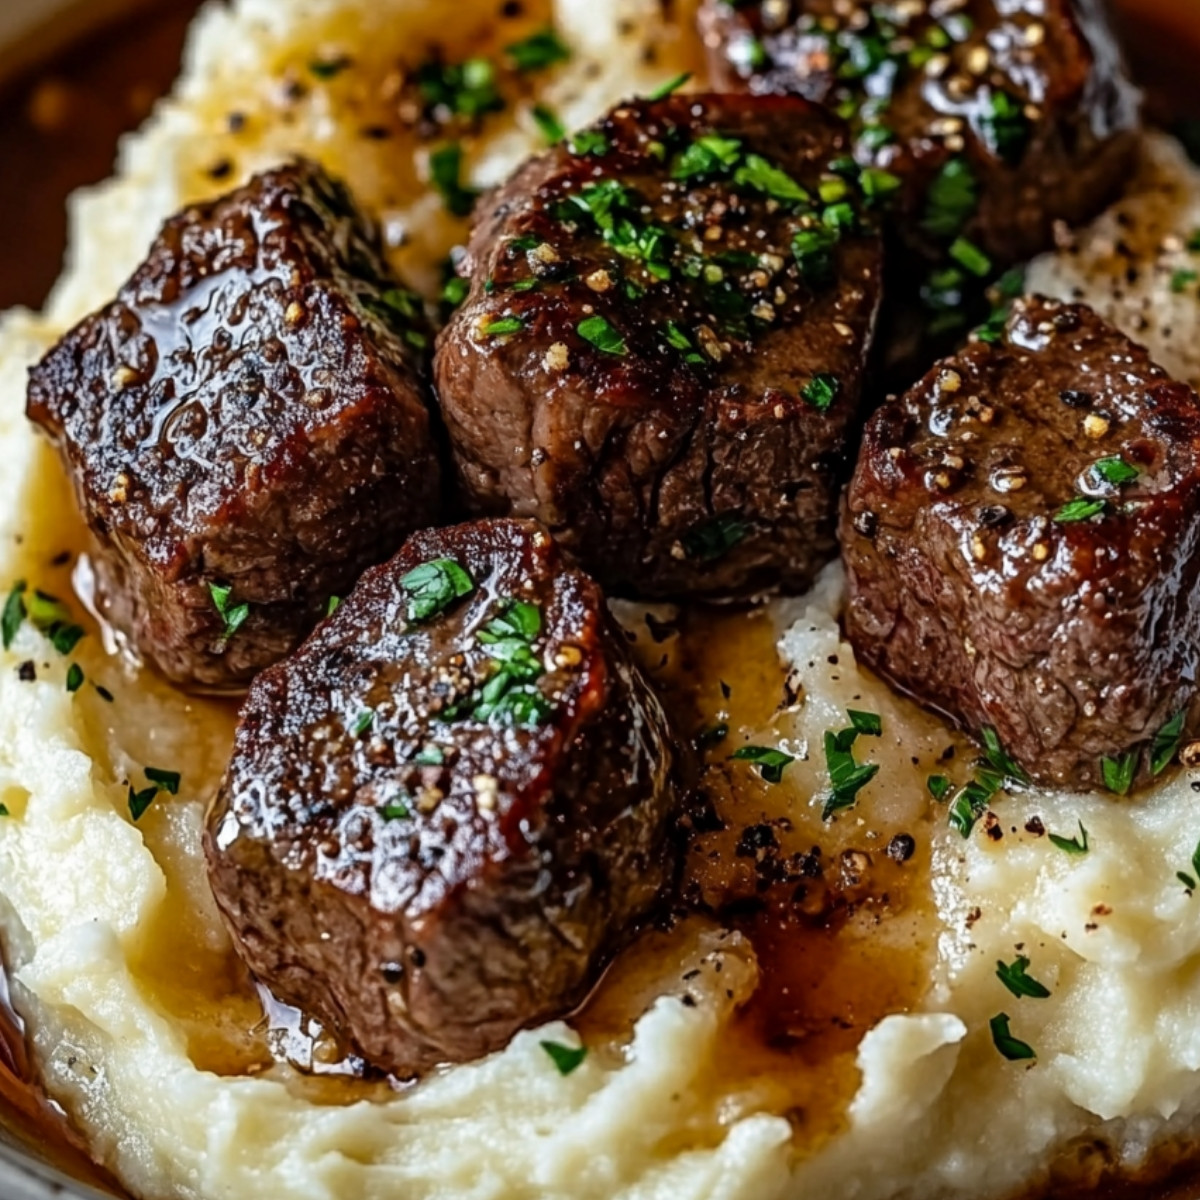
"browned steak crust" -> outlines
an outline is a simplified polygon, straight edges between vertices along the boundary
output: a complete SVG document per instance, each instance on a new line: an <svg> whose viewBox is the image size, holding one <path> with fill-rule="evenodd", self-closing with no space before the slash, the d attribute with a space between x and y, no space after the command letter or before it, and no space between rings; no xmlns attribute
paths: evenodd
<svg viewBox="0 0 1200 1200"><path fill-rule="evenodd" d="M518 1029L566 1014L587 994L610 957L655 906L674 872L678 855L670 833L678 799L675 777L683 750L609 616L600 589L581 572L565 567L550 536L534 522L494 520L415 535L394 560L367 573L356 590L293 656L258 677L246 702L229 771L210 819L206 846L214 891L243 957L275 993L349 1038L368 1061L404 1076L499 1050Z"/></svg>
<svg viewBox="0 0 1200 1200"><path fill-rule="evenodd" d="M216 202L187 209L166 224L142 265L111 304L73 329L30 374L28 415L48 433L63 455L93 539L98 598L106 615L169 680L207 688L238 687L293 648L320 618L331 595L347 592L363 569L395 552L407 534L440 516L440 471L433 444L426 378L430 334L419 301L388 276L375 230L358 213L345 189L312 164L300 162L263 175Z"/></svg>
<svg viewBox="0 0 1200 1200"><path fill-rule="evenodd" d="M900 688L977 734L990 727L1030 777L1053 785L1126 789L1130 771L1151 774L1154 736L1195 702L1200 654L1200 401L1190 387L1170 380L1145 352L1086 308L1033 299L1020 302L996 343L976 340L870 419L840 529L851 588L846 630L861 660Z"/></svg>
<svg viewBox="0 0 1200 1200"><path fill-rule="evenodd" d="M566 551L611 589L651 596L731 596L772 588L803 589L835 551L836 498L879 301L881 248L840 121L797 98L678 96L620 106L591 130L529 162L484 203L463 272L473 279L470 295L439 340L435 377L461 483L475 512L538 517L550 527Z"/></svg>

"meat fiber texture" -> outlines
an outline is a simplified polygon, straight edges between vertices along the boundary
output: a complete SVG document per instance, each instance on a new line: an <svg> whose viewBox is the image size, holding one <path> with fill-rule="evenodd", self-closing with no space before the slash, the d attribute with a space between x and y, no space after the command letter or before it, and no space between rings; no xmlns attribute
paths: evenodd
<svg viewBox="0 0 1200 1200"><path fill-rule="evenodd" d="M1187 771L1131 802L1031 790L996 802L1004 837L996 842L980 827L965 842L927 800L923 762L946 734L857 669L834 620L842 600L836 568L805 601L775 607L782 659L799 669L805 702L741 736L784 745L798 760L770 802L797 823L821 821L811 798L827 785L819 743L850 706L880 713L886 734L860 753L882 767L844 823L848 830L930 813L935 825L933 903L916 929L880 923L876 934L935 955L929 993L912 1013L889 1017L866 1035L856 1056L862 1077L837 1135L819 1148L789 1144L790 1123L753 1091L731 1096L712 1087L708 1065L721 1057L732 1009L753 987L755 963L737 937L702 937L640 1021L624 1056L590 1056L572 1075L560 1076L538 1042L575 1042L564 1024L521 1034L504 1052L433 1078L415 1091L337 1107L288 1069L225 1075L203 1054L207 1032L257 1019L224 996L231 954L205 881L201 849L202 816L227 760L232 728L226 709L186 698L108 656L93 626L67 660L27 622L0 664L0 905L7 953L49 1088L138 1197L181 1198L548 1200L738 1200L1004 1197L1046 1177L1051 1162L1100 1137L1131 1167L1161 1146L1183 1141L1200 1118L1200 1038L1191 983L1200 964L1200 904L1175 875L1190 872L1200 821ZM109 298L144 253L159 222L187 200L219 191L295 150L310 154L414 235L396 254L432 279L456 229L441 224L440 201L386 164L396 148L343 139L361 128L361 112L340 101L350 78L311 88L290 125L279 119L281 79L341 38L378 63L445 25L445 1L248 0L207 10L196 31L180 91L123 150L117 180L75 202L72 261L45 318L10 314L0 339L0 592L22 578L66 595L70 582L50 563L82 537L65 479L22 418L26 369L67 326ZM1162 237L1188 238L1200 209L1200 182L1165 143L1153 146L1126 215L1160 230L1144 243L1146 276L1136 296L1100 269L1110 219L1079 237L1080 252L1038 265L1035 286L1080 288L1091 303L1146 342L1166 368L1195 382L1200 368L1196 297L1174 295L1157 247ZM684 66L653 26L657 4L560 3L559 25L581 50L575 65L548 79L544 95L570 126L591 118L628 91L648 90ZM497 178L533 145L525 126L503 123L468 164L476 179ZM996 980L995 964L1023 952L1052 997L1016 1000ZM179 795L161 794L136 824L127 809L128 783L144 788L146 765L180 771ZM988 1019L1003 1010L1038 1055L1036 1066L1000 1059L989 1038ZM225 139L231 110L248 114L232 174L218 183L204 173L231 150ZM1089 853L1072 856L1025 829L1034 816L1065 839L1087 829ZM494 6L456 4L456 37ZM63 685L69 660L78 662L88 681L73 695ZM681 1003L679 978L694 968L692 1007ZM658 38L654 67L642 69L641 48ZM1173 270L1190 262L1182 248L1165 252ZM615 32L631 12L633 33Z"/></svg>

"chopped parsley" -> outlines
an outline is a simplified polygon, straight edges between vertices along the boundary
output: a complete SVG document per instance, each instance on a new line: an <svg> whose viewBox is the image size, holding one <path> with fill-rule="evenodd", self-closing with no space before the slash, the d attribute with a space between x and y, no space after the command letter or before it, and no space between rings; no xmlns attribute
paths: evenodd
<svg viewBox="0 0 1200 1200"><path fill-rule="evenodd" d="M457 142L444 145L432 152L429 159L430 181L441 196L448 211L459 218L471 215L479 192L475 189L464 185L462 181L463 161L463 148Z"/></svg>
<svg viewBox="0 0 1200 1200"><path fill-rule="evenodd" d="M470 287L469 281L455 274L450 276L444 283L440 298L442 302L448 309L453 310L461 306L465 301L469 293Z"/></svg>
<svg viewBox="0 0 1200 1200"><path fill-rule="evenodd" d="M1007 271L989 289L988 297L992 305L991 311L985 323L976 331L975 336L978 340L991 344L1002 342L1012 307L1012 301L1022 294L1025 284L1025 268L1018 266Z"/></svg>
<svg viewBox="0 0 1200 1200"><path fill-rule="evenodd" d="M512 335L524 329L524 322L521 318L514 316L490 320L481 327L481 333L487 337L498 337Z"/></svg>
<svg viewBox="0 0 1200 1200"><path fill-rule="evenodd" d="M182 778L178 773L160 770L155 768L146 768L144 773L151 785L141 790L135 789L131 783L128 789L128 809L134 822L138 822L162 791L177 796Z"/></svg>
<svg viewBox="0 0 1200 1200"><path fill-rule="evenodd" d="M359 736L372 727L375 723L376 715L373 710L367 709L361 712L356 719L352 729L354 736Z"/></svg>
<svg viewBox="0 0 1200 1200"><path fill-rule="evenodd" d="M328 598L325 614L327 618L332 616L340 606L341 602L341 598L335 595Z"/></svg>
<svg viewBox="0 0 1200 1200"><path fill-rule="evenodd" d="M1184 883L1190 893L1197 890L1197 879L1200 879L1200 845L1198 845L1191 858L1192 874L1190 875L1181 871L1176 873L1177 878Z"/></svg>
<svg viewBox="0 0 1200 1200"><path fill-rule="evenodd" d="M645 97L650 103L666 99L688 83L692 77L690 71L679 75L655 89Z"/></svg>
<svg viewBox="0 0 1200 1200"><path fill-rule="evenodd" d="M877 737L882 735L882 719L878 714L848 709L847 712L853 727L859 734Z"/></svg>
<svg viewBox="0 0 1200 1200"><path fill-rule="evenodd" d="M824 749L831 787L830 793L826 796L822 816L826 822L836 813L854 806L860 792L879 772L879 764L858 764L853 757L853 747L860 734L868 736L881 736L883 723L877 715L848 710L851 726L838 732L826 731L824 735Z"/></svg>
<svg viewBox="0 0 1200 1200"><path fill-rule="evenodd" d="M994 796L1003 789L1005 780L1002 774L992 770L982 769L976 771L975 777L960 790L950 807L948 819L950 826L958 832L963 839L969 838L979 818L983 815Z"/></svg>
<svg viewBox="0 0 1200 1200"><path fill-rule="evenodd" d="M1151 771L1154 776L1158 776L1169 766L1176 756L1182 739L1185 716L1185 711L1181 710L1168 720L1156 733L1151 744Z"/></svg>
<svg viewBox="0 0 1200 1200"><path fill-rule="evenodd" d="M810 286L819 287L829 284L834 279L834 252L839 240L837 232L821 226L798 230L793 239L792 250L798 266L805 280Z"/></svg>
<svg viewBox="0 0 1200 1200"><path fill-rule="evenodd" d="M800 394L806 402L819 411L828 411L839 395L841 390L841 381L837 376L829 373L819 373L803 387Z"/></svg>
<svg viewBox="0 0 1200 1200"><path fill-rule="evenodd" d="M473 592L475 585L470 575L459 563L450 559L439 559L422 564L406 574L401 580L401 584L409 596L407 619L415 623L426 621L442 612L456 600Z"/></svg>
<svg viewBox="0 0 1200 1200"><path fill-rule="evenodd" d="M23 581L19 581L9 594L0 617L0 639L5 650L10 648L26 615L24 596L28 585Z"/></svg>
<svg viewBox="0 0 1200 1200"><path fill-rule="evenodd" d="M420 751L413 760L416 765L425 766L440 766L445 764L445 752L438 745L430 744Z"/></svg>
<svg viewBox="0 0 1200 1200"><path fill-rule="evenodd" d="M731 756L733 760L748 761L757 766L760 775L765 782L772 784L781 784L783 772L795 759L795 755L790 755L776 748L750 745L740 748Z"/></svg>
<svg viewBox="0 0 1200 1200"><path fill-rule="evenodd" d="M749 154L735 173L734 182L740 186L747 186L774 199L786 202L806 202L810 200L809 193L792 177L757 154Z"/></svg>
<svg viewBox="0 0 1200 1200"><path fill-rule="evenodd" d="M74 694L80 689L85 681L85 677L83 669L76 663L72 663L68 670L66 678L66 689L68 693Z"/></svg>
<svg viewBox="0 0 1200 1200"><path fill-rule="evenodd" d="M1200 273L1192 269L1178 269L1173 272L1170 279L1170 288L1173 294L1183 294L1189 286L1195 284L1200 277Z"/></svg>
<svg viewBox="0 0 1200 1200"><path fill-rule="evenodd" d="M969 161L961 156L946 163L932 182L927 192L925 209L922 219L922 229L930 236L945 242L953 241L963 230L978 207L979 199L979 181Z"/></svg>
<svg viewBox="0 0 1200 1200"><path fill-rule="evenodd" d="M669 345L683 354L686 362L692 365L704 366L708 363L704 356L697 350L695 345L686 333L674 321L668 321L666 327L666 339Z"/></svg>
<svg viewBox="0 0 1200 1200"><path fill-rule="evenodd" d="M223 628L221 642L224 648L247 620L250 610L249 604L232 605L232 587L209 582L208 586L213 605L221 619Z"/></svg>
<svg viewBox="0 0 1200 1200"><path fill-rule="evenodd" d="M523 72L539 71L569 60L571 56L571 51L554 29L549 27L506 47L505 54L516 70Z"/></svg>
<svg viewBox="0 0 1200 1200"><path fill-rule="evenodd" d="M583 1063L587 1056L587 1048L582 1046L574 1048L550 1041L543 1041L539 1044L551 1060L561 1075L565 1077L571 1074Z"/></svg>
<svg viewBox="0 0 1200 1200"><path fill-rule="evenodd" d="M1108 503L1103 499L1080 497L1075 497L1060 508L1053 516L1053 520L1058 523L1074 523L1086 521L1105 512Z"/></svg>
<svg viewBox="0 0 1200 1200"><path fill-rule="evenodd" d="M685 533L680 540L685 554L691 561L710 562L722 557L747 537L749 526L735 514L723 514Z"/></svg>
<svg viewBox="0 0 1200 1200"><path fill-rule="evenodd" d="M1105 482L1118 487L1136 480L1140 474L1139 468L1127 463L1119 455L1103 458L1093 464L1092 470Z"/></svg>
<svg viewBox="0 0 1200 1200"><path fill-rule="evenodd" d="M893 173L876 168L867 168L860 174L860 185L864 196L870 204L882 203L899 191L903 185L902 179Z"/></svg>
<svg viewBox="0 0 1200 1200"><path fill-rule="evenodd" d="M625 356L628 352L627 344L623 338L604 316L595 315L582 320L576 330L582 338L604 353L616 356Z"/></svg>
<svg viewBox="0 0 1200 1200"><path fill-rule="evenodd" d="M1031 1060L1036 1059L1036 1052L1029 1044L1013 1036L1010 1031L1010 1019L1007 1014L1001 1013L991 1018L989 1023L992 1039L997 1051L1006 1059L1010 1061Z"/></svg>
<svg viewBox="0 0 1200 1200"><path fill-rule="evenodd" d="M1037 980L1026 974L1031 960L1024 956L1019 956L1013 963L1007 964L1002 961L997 961L996 976L1012 994L1019 998L1025 997L1042 999L1049 998L1051 994L1050 990Z"/></svg>
<svg viewBox="0 0 1200 1200"><path fill-rule="evenodd" d="M942 802L946 798L952 787L950 780L946 777L941 775L930 775L927 780L927 789L936 802Z"/></svg>
<svg viewBox="0 0 1200 1200"><path fill-rule="evenodd" d="M987 112L983 114L980 122L985 139L992 152L1010 165L1016 165L1023 157L1031 135L1032 127L1021 102L1006 92L997 91L992 94Z"/></svg>
<svg viewBox="0 0 1200 1200"><path fill-rule="evenodd" d="M454 65L431 60L420 66L415 73L415 81L423 103L430 112L476 120L489 113L502 110L505 105L497 86L495 67L487 58L476 57Z"/></svg>
<svg viewBox="0 0 1200 1200"><path fill-rule="evenodd" d="M555 144L563 140L566 136L566 131L559 118L547 105L537 104L531 110L531 117L548 143Z"/></svg>
<svg viewBox="0 0 1200 1200"><path fill-rule="evenodd" d="M1026 786L1029 782L1028 774L1005 750L998 733L993 726L985 726L982 731L982 737L986 758L991 767L1007 779Z"/></svg>
<svg viewBox="0 0 1200 1200"><path fill-rule="evenodd" d="M1049 840L1055 847L1068 854L1075 856L1081 856L1089 852L1089 839L1087 830L1079 821L1079 838L1067 839L1059 835L1049 833Z"/></svg>
<svg viewBox="0 0 1200 1200"><path fill-rule="evenodd" d="M993 266L991 259L971 241L960 236L951 245L949 253L952 258L973 275L979 278L985 278L991 273Z"/></svg>
<svg viewBox="0 0 1200 1200"><path fill-rule="evenodd" d="M568 144L571 153L577 156L592 156L601 157L608 153L610 144L606 135L597 130L584 130L575 134L570 140Z"/></svg>
<svg viewBox="0 0 1200 1200"><path fill-rule="evenodd" d="M0 818L6 818L11 816L11 813L6 804L0 803Z"/></svg>
<svg viewBox="0 0 1200 1200"><path fill-rule="evenodd" d="M722 173L734 167L741 160L742 142L736 139L723 137L715 133L701 136L691 143L677 158L672 169L672 178L678 181L684 181L703 176Z"/></svg>
<svg viewBox="0 0 1200 1200"><path fill-rule="evenodd" d="M1140 753L1135 749L1115 758L1106 756L1101 762L1101 772L1104 785L1110 792L1123 796L1128 793L1136 776Z"/></svg>
<svg viewBox="0 0 1200 1200"><path fill-rule="evenodd" d="M398 799L389 802L381 807L380 812L385 821L408 819L412 814L407 804Z"/></svg>

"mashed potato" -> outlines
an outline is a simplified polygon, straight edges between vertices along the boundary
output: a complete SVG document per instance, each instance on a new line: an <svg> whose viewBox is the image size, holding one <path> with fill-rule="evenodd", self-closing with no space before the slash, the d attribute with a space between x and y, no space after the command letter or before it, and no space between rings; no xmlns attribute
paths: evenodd
<svg viewBox="0 0 1200 1200"><path fill-rule="evenodd" d="M1192 873L1200 828L1194 781L1184 772L1136 801L1030 792L996 798L995 815L962 840L926 789L935 770L963 779L968 765L945 757L961 741L858 670L837 629L842 577L831 567L809 597L718 622L713 652L744 682L727 703L732 738L778 745L797 758L779 786L756 785L743 769L742 817L789 822L794 835L837 855L878 857L899 832L915 839L906 900L855 916L837 933L841 958L813 965L807 987L846 1003L869 1029L789 1073L757 1071L738 1060L737 1016L763 970L743 936L696 922L643 979L632 1032L595 1040L582 1067L563 1078L539 1045L546 1038L572 1045L579 1032L561 1024L520 1035L503 1054L435 1076L409 1092L309 1077L275 1061L207 889L199 844L204 810L223 769L234 719L227 705L182 697L108 652L96 627L66 658L27 622L0 662L0 917L14 982L52 1093L134 1194L157 1200L384 1200L686 1200L998 1197L1093 1177L1109 1162L1132 1170L1171 1151L1200 1117L1200 902L1176 873ZM457 0L449 32L446 0L244 0L200 18L179 92L123 150L117 180L74 201L72 262L43 317L10 313L0 331L0 592L20 580L63 596L83 535L59 467L22 420L25 368L72 322L107 298L136 264L163 216L292 152L310 153L340 175L383 217L397 266L430 290L459 229L422 182L428 167L418 146L362 136L387 100L389 76L437 37L462 54L486 51L493 5ZM1200 214L1200 180L1168 143L1153 142L1134 198L1032 274L1035 287L1089 298L1193 382L1200 379L1195 295L1179 301L1169 287ZM531 30L552 17L577 52L573 64L547 76L540 97L569 127L689 66L687 41L661 23L653 0L563 0L528 15ZM853 809L828 827L821 819L822 733L845 725L847 707L879 713L884 735L860 740L858 753L882 768ZM526 98L468 148L471 180L494 182L538 143ZM144 786L146 767L179 771L183 785L132 823L127 790ZM1021 954L1051 997L1016 999L995 974ZM1037 1058L1010 1062L995 1049L988 1022L1002 1012ZM308 65L347 54L355 68L323 80ZM1115 244L1121 229L1143 268L1135 287ZM87 680L74 694L65 685L70 661ZM1058 848L1047 833L1088 846L1081 855ZM670 676L673 645L651 664Z"/></svg>

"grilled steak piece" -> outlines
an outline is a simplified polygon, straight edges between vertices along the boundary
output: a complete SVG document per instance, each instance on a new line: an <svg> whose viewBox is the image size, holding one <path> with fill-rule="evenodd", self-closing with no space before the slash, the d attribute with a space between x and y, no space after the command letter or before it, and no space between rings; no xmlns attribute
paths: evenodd
<svg viewBox="0 0 1200 1200"><path fill-rule="evenodd" d="M356 210L348 193L313 164L300 162L265 174L215 202L187 209L166 224L145 261L111 304L68 334L30 374L28 414L59 446L92 536L99 604L109 620L172 682L211 689L235 688L294 648L322 615L331 595L345 593L366 567L393 554L410 531L439 519L441 484L426 394L430 334L418 299L388 276L376 232Z"/></svg>
<svg viewBox="0 0 1200 1200"><path fill-rule="evenodd" d="M229 771L210 818L206 847L215 894L246 963L278 995L351 1039L366 1061L404 1076L497 1051L522 1027L564 1015L584 998L612 954L655 907L678 862L671 829L677 805L676 774L682 745L631 659L595 582L563 564L552 538L535 522L495 520L417 534L392 561L367 573L354 592L292 657L258 676L246 701Z"/></svg>
<svg viewBox="0 0 1200 1200"><path fill-rule="evenodd" d="M858 656L892 683L977 735L990 728L1029 776L1044 783L1124 791L1140 762L1143 779L1164 767L1179 714L1193 712L1200 669L1200 398L1151 362L1148 354L1085 307L1021 300L993 345L978 339L870 419L840 528L852 595L845 624Z"/></svg>
<svg viewBox="0 0 1200 1200"><path fill-rule="evenodd" d="M799 98L676 96L620 106L596 126L526 165L482 206L464 271L473 279L470 295L439 340L434 372L460 478L476 513L537 516L553 530L564 549L610 589L649 596L732 596L774 588L803 589L836 550L836 498L879 301L881 245L854 177L843 124Z"/></svg>
<svg viewBox="0 0 1200 1200"><path fill-rule="evenodd" d="M796 93L837 109L852 120L859 163L891 172L904 182L897 198L897 224L908 242L939 260L948 253L968 276L1027 259L1051 245L1054 222L1082 223L1101 211L1119 189L1135 152L1139 105L1137 92L1126 79L1099 0L969 0L957 5L925 0L880 6L867 0L754 0L747 3L704 0L701 22L717 86L769 93Z"/></svg>

